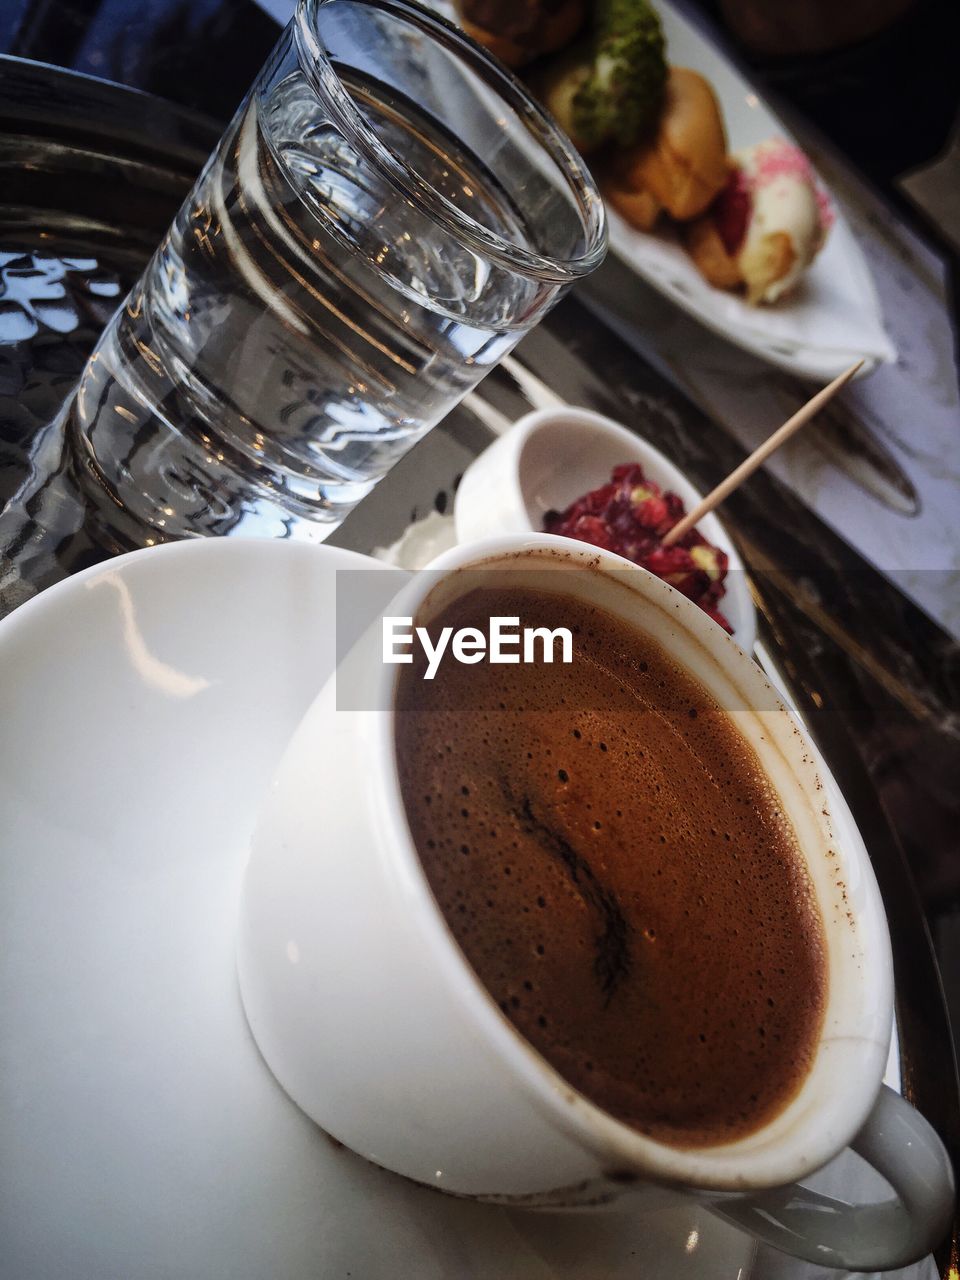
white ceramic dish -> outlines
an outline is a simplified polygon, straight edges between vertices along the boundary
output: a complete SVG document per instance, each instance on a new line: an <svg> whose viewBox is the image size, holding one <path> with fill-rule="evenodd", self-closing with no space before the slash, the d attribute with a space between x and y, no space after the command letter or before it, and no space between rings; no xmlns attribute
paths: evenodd
<svg viewBox="0 0 960 1280"><path fill-rule="evenodd" d="M476 1205L416 1187L336 1147L288 1100L264 1065L246 1028L235 977L235 913L248 836L262 792L283 748L333 664L336 571L384 565L339 550L285 542L224 539L176 544L126 556L53 587L0 624L0 1183L0 1274L13 1280L331 1280L352 1275L357 1280L580 1280L587 1274L618 1280L743 1280L752 1271L754 1247L747 1237L687 1204L641 1215L624 1207L605 1213L538 1213Z"/></svg>
<svg viewBox="0 0 960 1280"><path fill-rule="evenodd" d="M864 359L863 376L880 363L896 361L897 352L884 328L882 311L870 271L848 222L833 199L837 217L826 244L795 292L775 306L752 307L736 295L713 287L704 280L674 234L662 231L651 234L636 231L608 204L610 252L686 312L725 339L775 365L800 376L826 383L858 359ZM731 153L772 137L793 138L786 127L730 61L668 0L654 0L667 42L668 62L700 71L712 84L722 109ZM452 21L459 21L451 0L429 0L430 5Z"/></svg>
<svg viewBox="0 0 960 1280"><path fill-rule="evenodd" d="M672 234L637 232L608 205L611 251L651 284L720 336L793 373L827 382L861 357L866 361L864 372L880 363L895 360L897 353L884 329L881 308L868 266L850 227L834 200L837 217L826 243L796 292L776 306L751 307L738 296L708 285L678 241ZM697 70L711 82L723 110L730 153L775 136L791 138L788 130L732 64L667 0L655 0L666 38L669 63Z"/></svg>
<svg viewBox="0 0 960 1280"><path fill-rule="evenodd" d="M608 481L613 467L626 462L639 462L650 479L681 497L688 512L703 497L662 453L617 422L590 410L569 407L532 411L496 440L468 467L457 490L454 507L457 541L462 543L497 534L542 530L545 512L565 509L574 499ZM704 537L729 555L729 570L720 607L732 625L734 638L744 651L751 652L756 639L756 617L744 565L719 519L712 512L697 525Z"/></svg>

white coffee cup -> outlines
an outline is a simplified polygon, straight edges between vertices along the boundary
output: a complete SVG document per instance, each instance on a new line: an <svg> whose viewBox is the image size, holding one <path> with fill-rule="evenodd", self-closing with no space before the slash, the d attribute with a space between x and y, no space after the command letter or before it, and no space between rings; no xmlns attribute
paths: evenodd
<svg viewBox="0 0 960 1280"><path fill-rule="evenodd" d="M328 1133L374 1163L421 1182L460 1195L530 1206L574 1205L676 1189L785 1252L825 1265L864 1270L898 1267L922 1256L943 1237L954 1204L950 1160L935 1133L909 1104L882 1085L894 1011L890 937L867 851L827 769L759 670L703 612L668 586L617 556L546 535L515 535L451 550L406 586L389 611L426 621L477 579L461 570L480 567L516 586L527 571L534 587L592 601L651 634L728 709L761 761L802 847L827 937L827 1007L813 1066L796 1096L774 1119L737 1141L692 1150L654 1141L615 1119L575 1090L527 1043L501 1012L455 943L417 858L401 797L395 758L393 696L400 667L377 663L369 675L372 710L337 709L336 676L323 689L289 744L257 826L243 892L239 938L239 980L249 1023L265 1059L292 1099ZM867 1206L828 1201L794 1184L849 1147L864 1155L894 1188L894 1198Z"/></svg>

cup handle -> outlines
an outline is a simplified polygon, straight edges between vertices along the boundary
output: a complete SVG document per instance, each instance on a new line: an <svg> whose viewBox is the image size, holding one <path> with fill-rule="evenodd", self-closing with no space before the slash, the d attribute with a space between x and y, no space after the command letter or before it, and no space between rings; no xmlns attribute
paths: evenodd
<svg viewBox="0 0 960 1280"><path fill-rule="evenodd" d="M896 1092L884 1086L868 1119L850 1147L865 1160L893 1187L894 1197L870 1204L849 1204L795 1184L746 1198L707 1203L708 1210L783 1252L822 1266L858 1271L892 1270L920 1260L946 1236L954 1209L954 1177L948 1153L930 1124Z"/></svg>

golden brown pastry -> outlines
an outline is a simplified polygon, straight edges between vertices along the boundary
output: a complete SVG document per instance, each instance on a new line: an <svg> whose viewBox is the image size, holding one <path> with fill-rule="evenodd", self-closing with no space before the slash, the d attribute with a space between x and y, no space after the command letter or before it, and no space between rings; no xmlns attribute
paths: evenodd
<svg viewBox="0 0 960 1280"><path fill-rule="evenodd" d="M726 137L720 109L710 84L699 74L687 68L671 67L666 98L656 134L649 143L612 155L603 184L613 204L636 226L649 231L649 216L654 203L681 222L702 214L727 181ZM644 194L645 200L635 199Z"/></svg>
<svg viewBox="0 0 960 1280"><path fill-rule="evenodd" d="M541 56L563 49L573 40L583 26L587 15L587 0L455 0L458 16L465 31L509 66L516 69Z"/></svg>
<svg viewBox="0 0 960 1280"><path fill-rule="evenodd" d="M684 225L683 233L685 246L698 269L708 283L718 288L730 290L738 288L744 281L737 259L727 251L717 226L712 217L708 213Z"/></svg>
<svg viewBox="0 0 960 1280"><path fill-rule="evenodd" d="M604 197L632 226L641 231L652 231L663 209L650 192L644 190L638 191L616 185L614 178L610 175L601 183Z"/></svg>

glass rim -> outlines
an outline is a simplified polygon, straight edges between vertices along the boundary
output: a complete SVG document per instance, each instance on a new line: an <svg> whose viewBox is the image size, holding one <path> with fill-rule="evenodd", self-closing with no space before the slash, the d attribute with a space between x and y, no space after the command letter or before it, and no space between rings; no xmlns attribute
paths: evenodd
<svg viewBox="0 0 960 1280"><path fill-rule="evenodd" d="M531 96L525 85L457 25L413 0L299 0L293 21L296 50L301 67L315 93L330 101L353 145L376 167L397 190L438 223L478 252L512 271L547 283L568 284L588 274L602 261L607 249L607 222L603 202L595 182L578 152L546 111ZM373 132L332 66L319 33L316 16L322 5L344 3L372 8L413 25L456 54L512 109L531 135L541 143L573 196L586 247L576 257L562 258L534 251L508 241L463 211L411 169Z"/></svg>

